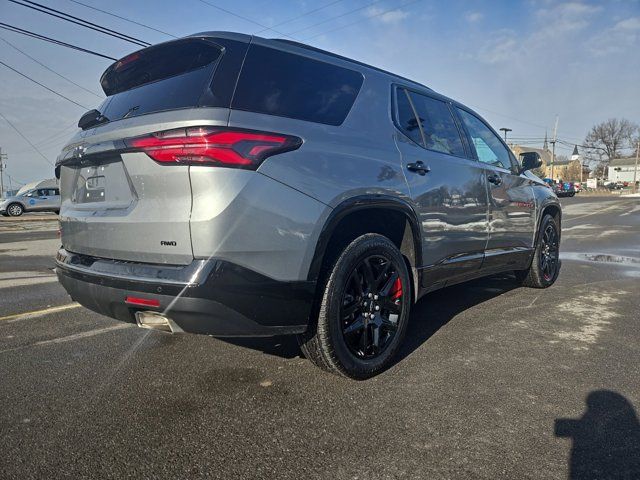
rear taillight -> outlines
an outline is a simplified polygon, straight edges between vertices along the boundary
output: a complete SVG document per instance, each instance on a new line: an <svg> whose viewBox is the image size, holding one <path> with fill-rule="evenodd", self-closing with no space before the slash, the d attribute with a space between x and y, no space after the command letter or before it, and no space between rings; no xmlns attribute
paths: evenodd
<svg viewBox="0 0 640 480"><path fill-rule="evenodd" d="M300 138L292 136L266 132L213 127L191 127L164 131L143 136L126 139L125 143L128 148L146 153L157 162L164 164L188 164L220 166L255 169L268 157L280 153L297 149L303 143Z"/></svg>

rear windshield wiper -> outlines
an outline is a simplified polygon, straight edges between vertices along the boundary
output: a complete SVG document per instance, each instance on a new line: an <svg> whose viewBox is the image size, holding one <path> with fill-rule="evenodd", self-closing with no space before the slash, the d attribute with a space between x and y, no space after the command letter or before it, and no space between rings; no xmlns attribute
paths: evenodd
<svg viewBox="0 0 640 480"><path fill-rule="evenodd" d="M120 118L122 119L126 118L132 114L141 107L138 105L132 107Z"/></svg>

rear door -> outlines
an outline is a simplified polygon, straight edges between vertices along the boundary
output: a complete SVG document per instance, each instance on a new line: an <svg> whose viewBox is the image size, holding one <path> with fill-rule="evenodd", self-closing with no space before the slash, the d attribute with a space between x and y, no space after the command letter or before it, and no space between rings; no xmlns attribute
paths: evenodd
<svg viewBox="0 0 640 480"><path fill-rule="evenodd" d="M188 38L162 44L134 53L113 64L102 76L101 83L108 97L98 109L108 122L78 133L63 151L58 160L61 180L62 203L60 216L63 247L72 252L107 258L155 263L188 264L193 258L190 230L192 198L188 164L163 163L142 152L133 152L128 147L128 139L139 137L155 138L161 132L185 133L187 128L197 126L227 126L233 82L224 76L235 74L221 67L226 63L237 74L246 46L241 42L204 38Z"/></svg>
<svg viewBox="0 0 640 480"><path fill-rule="evenodd" d="M412 199L420 217L423 231L423 265L427 270L424 277L424 286L429 287L472 274L480 269L487 240L487 195L482 165L472 158L447 100L421 92L417 92L402 88L395 88L396 124L399 130L396 137Z"/></svg>
<svg viewBox="0 0 640 480"><path fill-rule="evenodd" d="M526 265L533 244L536 225L535 202L531 179L519 174L519 166L510 150L496 133L480 118L466 109L456 108L479 162L483 165L489 192L489 238L487 244L483 269L502 268L511 264L515 268Z"/></svg>

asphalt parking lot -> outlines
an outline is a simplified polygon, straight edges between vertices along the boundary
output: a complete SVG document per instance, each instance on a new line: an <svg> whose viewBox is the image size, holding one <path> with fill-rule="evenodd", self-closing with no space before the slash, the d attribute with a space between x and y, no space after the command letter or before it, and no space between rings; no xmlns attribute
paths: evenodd
<svg viewBox="0 0 640 480"><path fill-rule="evenodd" d="M121 323L73 305L51 271L57 246L57 223L46 218L0 219L0 478L361 478L640 478L640 199L579 197L563 199L562 269L557 284L546 290L516 288L510 275L487 278L427 295L414 309L405 345L394 367L372 380L356 382L323 373L302 358L293 338L225 341L203 336L164 334Z"/></svg>

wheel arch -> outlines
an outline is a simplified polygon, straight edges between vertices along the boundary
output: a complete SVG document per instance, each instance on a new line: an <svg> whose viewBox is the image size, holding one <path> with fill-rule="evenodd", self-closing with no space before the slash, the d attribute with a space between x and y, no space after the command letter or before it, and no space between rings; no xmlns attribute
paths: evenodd
<svg viewBox="0 0 640 480"><path fill-rule="evenodd" d="M7 208L7 212L12 205L20 205L23 211L24 212L28 211L26 206L23 202L16 200L14 200L9 203L6 208Z"/></svg>
<svg viewBox="0 0 640 480"><path fill-rule="evenodd" d="M558 235L561 239L561 231L562 210L560 204L553 202L555 203L550 203L542 207L539 217L537 221L536 240L535 246L538 242L543 219L545 215L549 214L555 218L557 222L558 228Z"/></svg>
<svg viewBox="0 0 640 480"><path fill-rule="evenodd" d="M337 256L341 250L352 240L365 233L377 233L387 236L398 247L406 261L413 284L412 295L415 300L418 289L418 280L417 269L422 263L422 236L417 214L410 204L402 199L381 195L361 195L344 200L334 208L325 222L318 239L309 270L307 279L313 281L320 280L326 269Z"/></svg>

